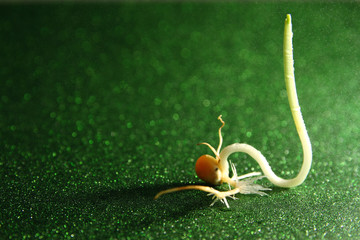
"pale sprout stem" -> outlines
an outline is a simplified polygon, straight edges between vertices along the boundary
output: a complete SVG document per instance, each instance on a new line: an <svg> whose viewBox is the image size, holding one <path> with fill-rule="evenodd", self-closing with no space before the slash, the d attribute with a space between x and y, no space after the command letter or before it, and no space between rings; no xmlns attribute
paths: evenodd
<svg viewBox="0 0 360 240"><path fill-rule="evenodd" d="M227 159L230 154L237 152L243 152L248 154L257 161L267 178L275 185L288 188L297 186L303 183L310 171L312 159L312 151L311 144L300 109L296 91L294 72L294 66L292 42L292 33L291 16L288 14L285 21L283 54L284 62L284 70L285 80L288 96L289 103L294 121L302 145L303 153L303 164L297 176L292 179L284 179L277 176L272 170L265 157L255 148L247 144L242 144L236 143L228 146L223 149L220 154L221 161L219 165L227 163Z"/></svg>
<svg viewBox="0 0 360 240"><path fill-rule="evenodd" d="M299 185L305 180L310 170L312 161L312 149L310 139L308 135L304 121L301 113L297 95L296 90L294 71L293 49L292 42L293 33L292 32L291 16L289 13L285 21L284 38L284 69L285 79L289 102L290 107L296 128L302 145L303 153L303 164L299 173L295 178L285 183L286 187L291 187Z"/></svg>
<svg viewBox="0 0 360 240"><path fill-rule="evenodd" d="M222 119L222 115L221 114L218 118L218 120L220 120L222 124L222 125L219 129L219 144L216 152L218 153L215 155L219 156L220 151L223 141L222 135L221 133L221 129L224 127L225 123Z"/></svg>
<svg viewBox="0 0 360 240"><path fill-rule="evenodd" d="M250 172L252 173L245 174L237 177L237 180L239 180L252 177L257 176L259 176L263 173L259 172Z"/></svg>
<svg viewBox="0 0 360 240"><path fill-rule="evenodd" d="M222 135L221 133L221 129L224 127L225 123L222 119L222 115L221 114L218 118L218 120L220 120L222 124L220 128L219 129L219 144L217 149L217 153L215 155L217 156L219 169L221 170L223 178L225 178L223 181L227 179L229 175L229 165L228 161L222 161L222 159L220 157L220 151L223 141Z"/></svg>
<svg viewBox="0 0 360 240"><path fill-rule="evenodd" d="M218 159L219 159L219 154L217 152L209 143L203 142L204 143L199 143L196 145L204 145L208 146Z"/></svg>
<svg viewBox="0 0 360 240"><path fill-rule="evenodd" d="M240 189L236 188L225 192L221 192L213 188L207 186L197 185L188 185L190 186L185 186L168 189L160 192L153 198L156 199L164 194L185 190L199 190L209 192L208 196L209 195L213 195L214 200L210 206L211 206L216 202L219 200L223 203L229 208L229 205L226 199L226 197L231 197L236 194L240 192Z"/></svg>
<svg viewBox="0 0 360 240"><path fill-rule="evenodd" d="M154 198L155 199L159 198L161 195L178 191L187 190L199 190L211 193L212 194L216 194L220 193L220 192L213 188L207 186L197 185L187 185L189 186L185 186L173 188L162 191L157 194Z"/></svg>

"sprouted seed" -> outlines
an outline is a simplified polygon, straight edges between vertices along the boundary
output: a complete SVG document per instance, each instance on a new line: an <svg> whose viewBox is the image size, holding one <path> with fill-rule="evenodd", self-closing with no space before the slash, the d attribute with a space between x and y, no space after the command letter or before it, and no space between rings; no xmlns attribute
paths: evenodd
<svg viewBox="0 0 360 240"><path fill-rule="evenodd" d="M230 197L234 199L237 193L246 194L257 194L262 196L267 195L264 191L272 190L254 182L265 177L273 184L280 187L289 188L297 186L303 183L307 176L311 168L312 156L311 142L307 133L301 112L297 96L295 83L292 41L292 27L290 14L287 14L285 21L283 55L285 80L289 103L296 128L302 145L303 153L303 164L297 176L292 179L284 179L276 175L272 170L268 162L261 152L250 145L243 143L235 143L228 146L221 150L223 140L221 130L225 124L221 115L218 118L222 124L218 131L219 137L219 145L216 149L206 142L200 143L209 147L215 156L203 155L198 159L195 166L195 170L198 177L207 183L213 185L228 184L230 190L224 191L219 191L212 187L199 185L191 185L173 188L159 192L155 197L155 200L164 194L184 190L198 190L208 192L211 197L212 195L214 200L211 205L218 201L222 202L229 208L226 197ZM229 163L227 159L231 153L241 152L246 153L256 160L263 172L264 176L259 172L252 172L241 176L237 176L237 172L233 163ZM233 175L229 177L229 166L231 167Z"/></svg>

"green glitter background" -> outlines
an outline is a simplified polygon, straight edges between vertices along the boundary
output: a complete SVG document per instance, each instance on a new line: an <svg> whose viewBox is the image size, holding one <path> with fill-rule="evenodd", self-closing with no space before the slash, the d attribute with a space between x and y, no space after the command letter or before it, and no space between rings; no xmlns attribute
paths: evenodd
<svg viewBox="0 0 360 240"><path fill-rule="evenodd" d="M257 238L266 239L354 239L360 237L359 151L360 95L359 79L360 75L360 5L353 3L242 3L155 3L122 4L0 5L0 182L1 215L0 220L0 237L12 239L163 239ZM314 156L313 169L304 184L294 189L273 188L268 197L240 194L238 200L229 200L230 209L219 203L209 207L212 200L201 191L187 191L166 195L155 201L153 197L158 191L181 185L202 183L194 174L194 164L199 155L211 153L207 147L195 144L205 141L217 146L218 115L222 114L226 124L223 130L224 146L236 142L245 142L258 148L268 159L275 172L285 178L294 177L302 164L302 150L289 110L283 77L282 44L284 19L287 13L292 13L294 33L294 54L299 101L313 146ZM235 154L230 157L240 174L260 170L255 161L243 154ZM261 180L265 186L272 186L267 180Z"/></svg>

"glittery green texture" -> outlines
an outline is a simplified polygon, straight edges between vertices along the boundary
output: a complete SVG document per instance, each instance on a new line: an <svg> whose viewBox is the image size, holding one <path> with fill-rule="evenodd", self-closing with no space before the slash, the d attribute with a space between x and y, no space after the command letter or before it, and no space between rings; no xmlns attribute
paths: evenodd
<svg viewBox="0 0 360 240"><path fill-rule="evenodd" d="M39 5L0 5L0 197L1 203L0 238L7 239L187 239L191 237L195 239L355 239L360 238L359 150L360 96L359 82L360 56L360 5L348 3L278 3L176 3L119 4ZM165 195L155 201L153 197L159 191L172 187L202 182L194 175L195 160L202 154L212 154L207 147L195 145L204 141L217 145L218 115L222 114L226 124L223 130L224 146L236 142L245 142L258 148L268 159L274 171L285 178L295 177L301 165L302 152L288 106L283 75L282 48L284 18L288 12L292 14L294 35L294 53L298 94L304 118L313 145L314 161L311 173L303 185L292 189L273 188L267 197L240 195L238 200L229 200L230 210L219 203L210 208L211 199L203 192L187 191ZM260 170L255 161L243 154L235 154L231 156L239 174ZM271 186L267 180L261 180L264 185Z"/></svg>

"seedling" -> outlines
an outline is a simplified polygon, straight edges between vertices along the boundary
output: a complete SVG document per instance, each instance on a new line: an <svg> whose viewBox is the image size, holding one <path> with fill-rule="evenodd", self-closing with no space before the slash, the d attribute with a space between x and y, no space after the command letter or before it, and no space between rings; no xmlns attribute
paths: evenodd
<svg viewBox="0 0 360 240"><path fill-rule="evenodd" d="M290 14L288 14L285 20L283 53L285 81L290 108L299 137L302 145L303 153L303 164L297 176L292 179L284 179L276 175L272 170L268 162L261 152L250 145L242 143L235 143L226 147L220 152L223 140L221 130L225 124L220 114L219 119L223 125L219 129L219 144L216 150L208 143L199 143L209 147L214 154L215 158L209 155L203 155L196 161L195 169L198 177L211 185L219 185L226 182L230 189L226 191L218 191L212 187L197 185L191 185L173 188L159 192L155 197L155 200L164 194L184 190L198 190L207 192L212 195L214 200L211 205L212 206L215 202L219 200L229 208L226 196L235 199L235 194L239 193L244 194L251 194L268 195L262 191L272 190L255 183L255 181L265 177L276 186L287 188L295 187L303 183L310 171L312 159L312 151L311 144L301 113L296 91L294 72L293 50L292 45L292 27ZM261 172L254 172L239 176L233 163L229 163L227 159L231 153L241 152L246 153L256 160L263 172L265 176L261 176ZM229 176L229 164L233 173L231 179Z"/></svg>

